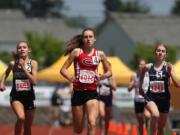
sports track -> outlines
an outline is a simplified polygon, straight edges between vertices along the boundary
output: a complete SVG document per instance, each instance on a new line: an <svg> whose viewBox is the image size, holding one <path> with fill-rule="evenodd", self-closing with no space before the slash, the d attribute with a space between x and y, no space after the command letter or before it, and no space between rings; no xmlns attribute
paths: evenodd
<svg viewBox="0 0 180 135"><path fill-rule="evenodd" d="M64 127L58 128L45 125L41 125L41 126L36 125L32 127L32 135L73 135L72 128L73 127ZM0 125L0 135L14 135L13 128L14 128L13 125ZM86 135L86 131L85 129L81 135ZM110 133L110 135L118 135L115 133ZM98 130L96 134L97 135L98 135Z"/></svg>

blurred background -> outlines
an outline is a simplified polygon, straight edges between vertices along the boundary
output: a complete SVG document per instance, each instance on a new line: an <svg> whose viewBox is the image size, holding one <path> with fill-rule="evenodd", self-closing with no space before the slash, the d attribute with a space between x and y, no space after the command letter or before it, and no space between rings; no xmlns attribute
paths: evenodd
<svg viewBox="0 0 180 135"><path fill-rule="evenodd" d="M36 115L34 122L35 125L52 125L52 106L51 99L55 91L63 101L59 106L60 115L59 119L61 126L70 126L72 121L71 116L69 85L67 81L59 74L59 70L66 58L63 54L65 48L65 44L70 38L79 33L86 27L91 27L95 29L97 34L97 41L94 48L104 51L112 65L112 70L118 85L118 89L114 92L113 107L115 111L113 111L113 119L116 123L120 122L137 123L134 113L133 106L134 93L126 90L131 76L137 68L136 64L139 57L144 57L149 62L153 62L153 48L156 43L161 42L165 43L168 47L168 59L174 66L179 80L180 78L180 16L180 0L0 0L0 76L4 72L10 60L12 60L12 53L16 48L16 44L22 40L27 40L30 44L32 50L31 54L31 58L36 59L39 64L38 78L39 82L35 87L36 97L36 104L37 108ZM15 118L9 105L9 92L11 89L12 77L11 73L7 82L7 91L0 93L0 125L14 124ZM170 129L179 130L180 126L180 90L171 85L172 101L167 127ZM70 67L69 72L73 76L73 67ZM100 66L100 73L102 67Z"/></svg>

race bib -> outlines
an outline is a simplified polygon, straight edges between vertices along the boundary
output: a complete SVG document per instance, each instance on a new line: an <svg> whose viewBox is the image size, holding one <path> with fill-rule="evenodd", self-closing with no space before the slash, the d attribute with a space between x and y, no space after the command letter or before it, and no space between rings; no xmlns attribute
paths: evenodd
<svg viewBox="0 0 180 135"><path fill-rule="evenodd" d="M30 84L29 80L15 80L16 90L17 91L29 91L30 89Z"/></svg>
<svg viewBox="0 0 180 135"><path fill-rule="evenodd" d="M92 59L93 65L98 65L99 63L99 57L97 56L93 56Z"/></svg>
<svg viewBox="0 0 180 135"><path fill-rule="evenodd" d="M81 83L85 83L89 84L94 83L95 77L95 72L94 71L84 70L80 70L80 75L79 80Z"/></svg>
<svg viewBox="0 0 180 135"><path fill-rule="evenodd" d="M164 81L153 81L151 82L150 83L150 91L154 93L164 93L165 91Z"/></svg>

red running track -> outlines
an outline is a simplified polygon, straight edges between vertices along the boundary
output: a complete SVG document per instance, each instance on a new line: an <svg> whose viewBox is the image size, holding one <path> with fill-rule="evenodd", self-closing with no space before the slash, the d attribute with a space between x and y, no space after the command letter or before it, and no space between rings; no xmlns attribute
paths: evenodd
<svg viewBox="0 0 180 135"><path fill-rule="evenodd" d="M32 135L73 135L72 128L73 127L63 127L59 128L48 126L33 126L32 129ZM0 135L14 135L13 133L14 127L11 125L0 125ZM86 135L86 131L85 130L82 134L82 135ZM112 133L109 135L116 135L118 134ZM96 134L98 135L98 133Z"/></svg>

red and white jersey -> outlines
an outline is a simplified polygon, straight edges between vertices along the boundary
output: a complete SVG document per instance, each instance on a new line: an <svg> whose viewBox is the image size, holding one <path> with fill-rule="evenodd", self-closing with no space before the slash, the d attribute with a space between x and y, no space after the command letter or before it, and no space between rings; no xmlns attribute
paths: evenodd
<svg viewBox="0 0 180 135"><path fill-rule="evenodd" d="M75 82L73 84L73 88L76 90L97 90L97 75L98 65L100 61L97 53L98 51L94 49L92 55L87 55L81 48L80 51L79 57L76 58L74 62L75 74Z"/></svg>

